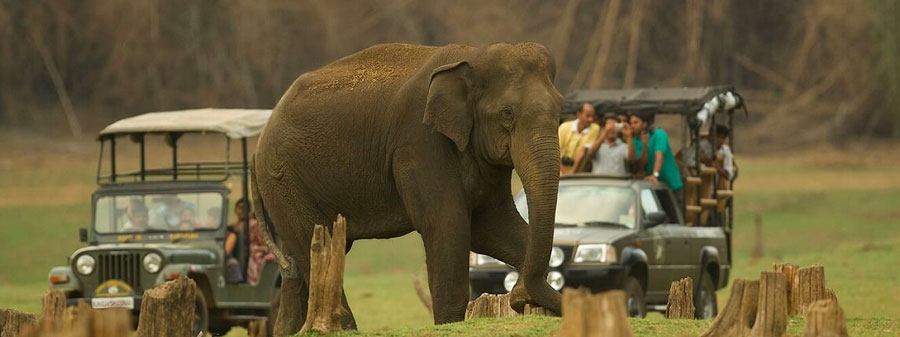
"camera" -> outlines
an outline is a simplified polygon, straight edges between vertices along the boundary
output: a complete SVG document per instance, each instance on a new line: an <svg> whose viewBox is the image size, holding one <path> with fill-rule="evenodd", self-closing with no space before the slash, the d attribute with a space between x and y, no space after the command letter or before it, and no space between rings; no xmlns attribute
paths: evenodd
<svg viewBox="0 0 900 337"><path fill-rule="evenodd" d="M624 123L620 122L619 122L615 124L615 130L618 132L622 131L624 127Z"/></svg>
<svg viewBox="0 0 900 337"><path fill-rule="evenodd" d="M561 164L565 166L570 166L574 165L574 159L570 157L565 156L561 158Z"/></svg>

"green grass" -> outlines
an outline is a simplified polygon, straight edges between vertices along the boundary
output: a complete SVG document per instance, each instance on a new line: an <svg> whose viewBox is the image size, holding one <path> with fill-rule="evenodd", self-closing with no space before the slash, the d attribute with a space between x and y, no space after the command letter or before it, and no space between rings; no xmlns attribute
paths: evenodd
<svg viewBox="0 0 900 337"><path fill-rule="evenodd" d="M884 166L854 166L852 170L838 170L806 163L781 165L775 160L755 161L742 166L742 179L737 186L734 264L731 278L758 278L759 272L770 269L774 262L788 262L802 265L821 264L825 266L827 287L834 289L846 314L851 336L897 336L900 331L900 293L896 288L900 273L900 227L900 188L895 182L882 187L872 180L888 177ZM0 307L35 312L40 310L40 298L47 287L46 274L52 266L65 264L69 254L82 245L78 240L77 228L90 224L89 192L93 183L92 158L79 162L70 158L62 171L42 158L37 164L0 172L0 190L4 193L20 193L29 200L4 204L0 196ZM398 239L358 241L347 258L345 289L361 331L340 333L336 336L545 336L558 330L559 318L521 317L505 319L482 319L433 327L431 317L418 298L412 283L415 277L426 280L423 247L418 234L411 234ZM630 321L637 336L697 336L709 325L709 321L671 321L654 314L646 319ZM765 257L756 261L749 258L753 242L753 219L758 214L762 217ZM838 177L846 181L798 181L806 174L817 177ZM802 335L802 320L792 320L788 330L793 335ZM59 194L72 194L70 188L86 191L74 198L70 195L60 201ZM718 292L721 305L727 300L730 288ZM246 336L244 329L234 329L229 337ZM821 188L822 184L839 188Z"/></svg>

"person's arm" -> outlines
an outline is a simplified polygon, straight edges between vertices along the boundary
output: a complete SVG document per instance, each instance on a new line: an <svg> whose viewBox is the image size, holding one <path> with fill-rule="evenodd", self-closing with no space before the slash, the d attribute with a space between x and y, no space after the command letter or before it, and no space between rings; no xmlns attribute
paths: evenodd
<svg viewBox="0 0 900 337"><path fill-rule="evenodd" d="M598 137L588 148L587 158L592 158L597 155L600 147L605 140L609 131L608 128L604 128Z"/></svg>
<svg viewBox="0 0 900 337"><path fill-rule="evenodd" d="M226 236L225 247L225 255L231 255L233 251L236 244L237 236L235 233L229 233L227 237Z"/></svg>

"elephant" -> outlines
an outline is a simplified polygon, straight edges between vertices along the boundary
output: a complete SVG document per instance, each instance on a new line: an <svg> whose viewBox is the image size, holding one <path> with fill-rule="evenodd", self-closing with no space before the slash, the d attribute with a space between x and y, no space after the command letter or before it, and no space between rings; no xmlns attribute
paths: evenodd
<svg viewBox="0 0 900 337"><path fill-rule="evenodd" d="M555 62L546 47L536 43L495 44L479 48L461 45L431 46L380 43L298 77L280 99L259 138L252 163L253 203L264 230L270 224L281 240L276 246L267 230L264 234L281 267L280 311L275 322L275 335L294 334L303 324L306 313L310 242L315 224L331 224L339 213L347 219L347 252L355 240L394 238L416 231L423 239L435 324L463 321L469 297L468 274L469 251L489 255L518 269L521 276L510 294L513 308L521 313L527 302L561 314L561 295L545 281L552 244L560 164L557 126L563 98L554 86ZM529 225L517 211L511 195L510 178L515 168L527 194ZM344 295L344 328L357 328Z"/></svg>

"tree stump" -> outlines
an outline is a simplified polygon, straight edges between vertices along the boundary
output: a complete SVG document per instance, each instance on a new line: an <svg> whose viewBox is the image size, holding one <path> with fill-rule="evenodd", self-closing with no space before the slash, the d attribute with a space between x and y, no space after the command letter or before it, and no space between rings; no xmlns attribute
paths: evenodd
<svg viewBox="0 0 900 337"><path fill-rule="evenodd" d="M33 327L37 322L34 315L10 309L0 309L0 337L16 337L27 327Z"/></svg>
<svg viewBox="0 0 900 337"><path fill-rule="evenodd" d="M537 306L533 306L530 304L526 304L523 313L523 315L527 315L548 316L557 316L554 313L542 307Z"/></svg>
<svg viewBox="0 0 900 337"><path fill-rule="evenodd" d="M799 309L793 300L793 281L799 270L799 266L794 264L773 264L773 270L781 273L785 275L785 278L788 283L787 291L788 305L788 316L795 316L799 315Z"/></svg>
<svg viewBox="0 0 900 337"><path fill-rule="evenodd" d="M258 320L253 320L249 322L248 329L248 337L268 337L267 330L267 319L256 319Z"/></svg>
<svg viewBox="0 0 900 337"><path fill-rule="evenodd" d="M792 306L796 308L798 315L802 315L806 307L810 304L819 300L826 299L826 295L824 267L820 265L815 265L810 267L800 268L794 275L791 285L791 297L790 299Z"/></svg>
<svg viewBox="0 0 900 337"><path fill-rule="evenodd" d="M63 291L55 290L57 291L46 291L42 299L42 312L41 312L39 325L41 326L41 330L47 332L61 330L64 324L63 316L66 310L66 298Z"/></svg>
<svg viewBox="0 0 900 337"><path fill-rule="evenodd" d="M747 280L737 279L732 284L731 294L725 306L708 330L703 333L701 337L747 336L753 327L757 314L757 309L759 298L759 281L755 280Z"/></svg>
<svg viewBox="0 0 900 337"><path fill-rule="evenodd" d="M695 316L695 309L693 301L693 283L691 278L689 277L671 283L665 316L668 318L673 319L693 319Z"/></svg>
<svg viewBox="0 0 900 337"><path fill-rule="evenodd" d="M177 336L191 336L194 323L195 300L198 294L194 281L183 276L171 281L166 282L154 288L146 290L143 295L140 318L137 333L138 337Z"/></svg>
<svg viewBox="0 0 900 337"><path fill-rule="evenodd" d="M615 336L622 337L633 336L627 317L626 300L625 292L618 290L609 291L597 294L591 294L590 290L583 288L576 289L564 289L562 307L563 315L558 336L586 337Z"/></svg>
<svg viewBox="0 0 900 337"><path fill-rule="evenodd" d="M465 318L466 320L483 317L511 317L519 314L511 308L509 294L489 294L485 293L468 303Z"/></svg>
<svg viewBox="0 0 900 337"><path fill-rule="evenodd" d="M843 311L835 300L828 299L815 301L807 307L804 313L805 326L804 333L804 337L848 337L849 335L847 330Z"/></svg>
<svg viewBox="0 0 900 337"><path fill-rule="evenodd" d="M327 229L321 225L316 225L311 243L310 261L309 296L307 315L304 324L299 333L301 335L308 331L315 331L321 333L328 333L342 329L341 320L344 314L341 296L343 292L343 277L346 247L346 219L339 215L333 225L333 235L329 235Z"/></svg>
<svg viewBox="0 0 900 337"><path fill-rule="evenodd" d="M757 308L757 316L749 336L754 337L780 337L784 335L787 327L787 283L784 274L777 272L770 272L766 271L761 273L759 290L759 296Z"/></svg>

